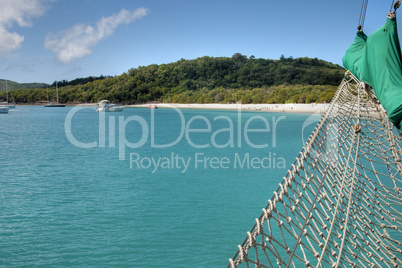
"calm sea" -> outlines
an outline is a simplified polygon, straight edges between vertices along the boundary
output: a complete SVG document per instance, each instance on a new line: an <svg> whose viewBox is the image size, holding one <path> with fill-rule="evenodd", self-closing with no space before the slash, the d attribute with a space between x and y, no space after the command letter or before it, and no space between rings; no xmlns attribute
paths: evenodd
<svg viewBox="0 0 402 268"><path fill-rule="evenodd" d="M242 242L274 191L297 155L318 119L307 114L250 112L184 109L166 109L126 108L123 112L102 114L89 107L50 108L26 106L18 106L7 114L0 114L0 267L224 267Z"/></svg>

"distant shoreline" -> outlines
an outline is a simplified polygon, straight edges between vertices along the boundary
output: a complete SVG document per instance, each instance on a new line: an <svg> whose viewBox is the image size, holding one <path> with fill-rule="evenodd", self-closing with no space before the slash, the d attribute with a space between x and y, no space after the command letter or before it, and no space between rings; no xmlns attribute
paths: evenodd
<svg viewBox="0 0 402 268"><path fill-rule="evenodd" d="M158 104L154 104L159 108L169 108L192 109L203 109L226 110L236 110L240 109L244 111L252 111L275 112L283 112L306 113L324 113L327 108L329 104L316 103L306 104L247 104L188 104L166 103L162 103ZM141 108L148 107L150 104L139 104L137 105L124 105L124 107L131 108Z"/></svg>
<svg viewBox="0 0 402 268"><path fill-rule="evenodd" d="M201 109L224 110L234 110L251 111L274 112L282 112L305 113L324 113L329 105L328 103L294 104L296 103L278 104L225 104L213 103L199 104L193 103L189 104L169 103L154 103L158 108L168 108L191 109ZM78 103L80 104L67 103L66 106L82 106L95 107L99 105L96 103ZM132 105L121 105L121 107L130 108L146 108L151 104L136 104ZM26 106L44 106L45 103L39 103L21 104L17 103L16 105Z"/></svg>

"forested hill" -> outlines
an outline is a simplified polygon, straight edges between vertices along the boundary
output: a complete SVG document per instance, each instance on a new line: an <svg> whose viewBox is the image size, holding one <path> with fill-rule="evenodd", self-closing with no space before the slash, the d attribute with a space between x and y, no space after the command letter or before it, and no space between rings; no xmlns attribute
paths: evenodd
<svg viewBox="0 0 402 268"><path fill-rule="evenodd" d="M92 102L97 102L102 99L125 104L142 103L153 101L166 102L197 103L226 102L259 103L273 103L296 102L304 103L313 102L328 102L332 97L343 76L344 69L338 65L314 58L286 58L282 56L280 60L260 59L245 56L238 53L230 57L222 57L216 58L207 56L191 60L181 60L170 64L152 65L130 69L127 73L114 77L109 77L82 84L59 87L59 97L61 102L69 103ZM46 89L36 89L34 90L21 90L13 91L16 102L27 103L46 100ZM52 99L55 99L55 90L48 90Z"/></svg>
<svg viewBox="0 0 402 268"><path fill-rule="evenodd" d="M43 83L18 83L13 81L7 80L7 88L8 90L23 89L42 88L48 87L50 85ZM0 91L5 91L6 89L6 80L4 79L0 79Z"/></svg>

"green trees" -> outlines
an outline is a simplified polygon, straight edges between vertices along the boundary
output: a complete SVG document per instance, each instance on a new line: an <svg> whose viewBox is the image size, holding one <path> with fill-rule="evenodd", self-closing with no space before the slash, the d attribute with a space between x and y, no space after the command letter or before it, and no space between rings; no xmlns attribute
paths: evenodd
<svg viewBox="0 0 402 268"><path fill-rule="evenodd" d="M225 103L241 101L243 103L274 103L297 102L301 103L316 102L329 102L343 76L344 69L337 65L317 59L305 58L286 58L283 54L279 60L261 59L236 53L231 57L221 57L215 58L206 56L191 60L182 59L174 63L157 65L142 66L131 69L119 76L113 77L108 76L81 78L69 82L65 80L58 82L60 101L73 103L86 102L96 102L102 99L106 99L124 104L143 103L151 101L191 103L209 103L218 102ZM12 91L16 102L24 103L46 100L46 89L21 89ZM49 93L54 91L55 84L49 88ZM5 96L4 92L0 92L0 100Z"/></svg>

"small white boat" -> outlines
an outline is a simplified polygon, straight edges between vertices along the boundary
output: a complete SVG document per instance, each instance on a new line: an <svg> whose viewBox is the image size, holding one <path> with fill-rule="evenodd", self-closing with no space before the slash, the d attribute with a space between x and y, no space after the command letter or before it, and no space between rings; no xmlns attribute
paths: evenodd
<svg viewBox="0 0 402 268"><path fill-rule="evenodd" d="M152 109L158 109L158 106L154 104L149 104L147 107L147 108Z"/></svg>
<svg viewBox="0 0 402 268"><path fill-rule="evenodd" d="M98 104L99 106L97 110L95 111L102 112L119 112L123 110L124 108L125 107L121 107L117 104L113 104L111 103L107 100L101 100Z"/></svg>
<svg viewBox="0 0 402 268"><path fill-rule="evenodd" d="M1 107L16 108L16 106L14 105L10 105L6 102L1 102L0 105Z"/></svg>
<svg viewBox="0 0 402 268"><path fill-rule="evenodd" d="M9 109L9 107L5 106L0 106L0 113L8 113Z"/></svg>

